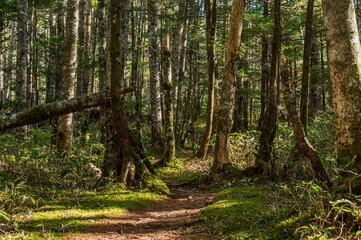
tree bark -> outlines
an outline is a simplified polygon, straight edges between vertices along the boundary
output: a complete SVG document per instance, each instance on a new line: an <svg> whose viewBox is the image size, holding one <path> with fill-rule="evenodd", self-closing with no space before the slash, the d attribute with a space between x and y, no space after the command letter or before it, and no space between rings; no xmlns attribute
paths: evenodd
<svg viewBox="0 0 361 240"><path fill-rule="evenodd" d="M77 48L78 30L78 14L79 0L67 0L67 20L65 46L62 73L62 91L61 100L65 100L74 97L74 86L76 71ZM58 122L57 145L57 149L60 153L71 149L72 133L72 114L66 114L59 117Z"/></svg>
<svg viewBox="0 0 361 240"><path fill-rule="evenodd" d="M216 34L217 10L217 1L205 0L206 20L206 36L207 52L208 74L208 93L206 123L205 131L202 140L201 144L196 156L200 158L205 158L207 152L209 140L211 136L212 132L213 121L214 109L214 89L216 77L216 52L215 48Z"/></svg>
<svg viewBox="0 0 361 240"><path fill-rule="evenodd" d="M304 132L302 123L299 118L296 109L294 105L295 100L292 98L292 94L290 88L290 76L289 69L285 68L281 72L283 87L283 96L286 107L288 113L288 117L293 126L293 130L295 134L297 142L298 147L306 157L310 160L316 177L319 181L324 183L328 186L331 186L331 183L327 174L322 164L322 162L319 156L313 147L308 141L306 137Z"/></svg>
<svg viewBox="0 0 361 240"><path fill-rule="evenodd" d="M28 63L27 59L28 47L27 18L28 0L18 0L17 33L17 53L16 60L17 58L16 65L17 66L16 73L16 82L15 97L16 111L22 111L26 109L27 105L26 91L27 69ZM18 129L18 133L22 136L26 133L26 127Z"/></svg>
<svg viewBox="0 0 361 240"><path fill-rule="evenodd" d="M270 175L272 170L273 165L271 153L277 125L277 115L278 109L276 97L276 85L277 75L279 63L279 59L281 43L281 0L275 0L274 5L275 5L274 22L273 37L272 52L271 69L269 83L269 95L268 106L265 113L265 121L261 130L260 143L256 164L258 171L265 175L268 172Z"/></svg>
<svg viewBox="0 0 361 240"><path fill-rule="evenodd" d="M5 72L4 83L4 103L6 109L7 105L7 104L10 99L10 89L12 77L13 69L13 56L15 43L16 29L16 22L12 22L11 25L11 34L9 48L8 52L6 68Z"/></svg>
<svg viewBox="0 0 361 240"><path fill-rule="evenodd" d="M165 105L164 110L164 114L165 140L163 157L160 164L164 165L175 159L175 140L173 124L173 107L172 94L173 88L171 79L170 56L171 56L169 44L169 35L167 34L164 39L162 43L162 60L163 80L164 102Z"/></svg>
<svg viewBox="0 0 361 240"><path fill-rule="evenodd" d="M309 92L309 76L310 60L310 56L312 41L312 28L313 14L314 0L308 0L307 9L306 23L305 32L304 42L303 59L303 69L302 78L301 97L301 101L300 106L301 112L300 116L304 131L307 135L307 121L308 117L307 116Z"/></svg>
<svg viewBox="0 0 361 240"><path fill-rule="evenodd" d="M224 164L230 161L229 151L230 145L229 140L232 124L232 120L234 103L235 83L236 73L238 65L239 55L239 50L241 41L241 37L243 20L243 16L245 8L245 0L234 0L232 6L232 13L229 28L227 45L225 55L225 64L222 83L221 98L219 106L219 115L214 160L211 169L212 172L219 172L224 170L223 168Z"/></svg>
<svg viewBox="0 0 361 240"><path fill-rule="evenodd" d="M269 60L268 55L268 48L269 50L268 40L266 34L262 34L262 46L261 67L261 111L258 126L259 129L262 129L264 122L265 110L266 112L267 93L269 77L269 69L268 64ZM268 7L268 3L264 2L263 5L263 17L264 21L267 21L268 15L269 14Z"/></svg>
<svg viewBox="0 0 361 240"><path fill-rule="evenodd" d="M160 82L159 61L158 63L159 49L158 25L156 0L148 0L148 23L149 45L149 60L150 82L150 96L151 104L150 108L152 135L152 142L155 147L160 147L163 145L162 134L162 118L161 109Z"/></svg>
<svg viewBox="0 0 361 240"><path fill-rule="evenodd" d="M324 14L324 23L326 31L326 35L332 90L333 102L335 110L336 136L336 144L338 153L343 154L338 156L338 162L341 167L346 163L355 157L353 164L349 164L345 171L350 170L360 174L361 172L361 74L361 50L353 0L336 1L328 0L323 0L322 3ZM351 183L351 189L356 193L361 193L360 177ZM345 177L352 177L353 175L346 172L340 172Z"/></svg>
<svg viewBox="0 0 361 240"><path fill-rule="evenodd" d="M0 121L0 130L2 131L13 128L37 123L44 121L53 117L64 115L74 112L89 108L101 106L105 106L109 105L110 101L110 97L109 92L101 92L92 94L50 103L45 104L36 106L26 110L7 116L3 117ZM124 92L121 93L130 92L128 91Z"/></svg>

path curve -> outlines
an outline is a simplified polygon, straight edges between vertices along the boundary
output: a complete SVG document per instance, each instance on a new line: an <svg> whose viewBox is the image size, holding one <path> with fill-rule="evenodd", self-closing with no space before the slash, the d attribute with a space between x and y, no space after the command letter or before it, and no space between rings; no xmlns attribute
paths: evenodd
<svg viewBox="0 0 361 240"><path fill-rule="evenodd" d="M201 220L198 215L202 209L213 202L215 194L208 191L167 183L171 193L170 198L159 200L157 204L141 208L126 214L122 214L111 218L96 222L82 233L73 236L69 236L65 239L90 239L100 239L104 240L111 239L142 239L146 240L187 239L191 240L206 239L212 239L212 236L203 228L197 226Z"/></svg>

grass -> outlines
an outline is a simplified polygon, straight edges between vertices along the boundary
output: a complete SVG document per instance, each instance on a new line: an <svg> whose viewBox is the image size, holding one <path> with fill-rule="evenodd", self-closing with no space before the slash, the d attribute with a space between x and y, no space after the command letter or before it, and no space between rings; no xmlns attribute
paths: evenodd
<svg viewBox="0 0 361 240"><path fill-rule="evenodd" d="M3 239L59 239L67 234L80 232L89 226L97 222L102 220L116 217L116 215L122 214L140 207L156 203L158 199L165 197L151 192L134 192L125 190L121 185L115 185L103 191L82 191L70 193L65 191L57 193L55 198L45 200L44 205L35 210L27 215L17 216L17 226L14 233L3 237Z"/></svg>
<svg viewBox="0 0 361 240"><path fill-rule="evenodd" d="M291 216L292 205L286 195L284 197L277 186L268 186L264 184L240 183L234 185L227 182L217 195L217 201L204 209L201 216L205 221L205 227L214 234L220 236L224 239L299 239L299 235L295 234L295 230L300 226L303 219Z"/></svg>

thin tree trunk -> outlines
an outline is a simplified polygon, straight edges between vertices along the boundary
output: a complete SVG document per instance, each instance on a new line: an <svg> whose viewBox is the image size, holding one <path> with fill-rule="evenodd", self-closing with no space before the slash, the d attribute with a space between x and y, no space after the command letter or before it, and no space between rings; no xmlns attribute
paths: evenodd
<svg viewBox="0 0 361 240"><path fill-rule="evenodd" d="M5 108L6 108L10 99L10 91L13 69L13 56L15 43L16 29L16 23L14 22L12 22L11 27L11 35L7 60L5 75L4 82L4 102Z"/></svg>
<svg viewBox="0 0 361 240"><path fill-rule="evenodd" d="M318 105L318 97L319 95L317 89L318 89L319 81L319 77L317 73L316 74L316 69L319 68L319 57L317 44L316 39L315 37L311 47L310 66L310 74L309 89L310 89L309 93L308 114L308 121L312 120L316 117L316 113L319 106Z"/></svg>
<svg viewBox="0 0 361 240"><path fill-rule="evenodd" d="M256 167L262 174L271 173L273 165L271 153L272 153L272 147L276 132L277 116L278 108L276 98L276 88L277 74L279 61L279 57L281 44L281 0L275 0L274 3L275 7L273 36L272 53L271 69L269 83L269 95L268 106L265 113L265 121L261 130L262 130L260 138L260 145L256 162Z"/></svg>
<svg viewBox="0 0 361 240"><path fill-rule="evenodd" d="M303 63L302 83L301 94L301 102L300 104L301 114L300 118L305 132L307 134L307 117L309 90L309 72L310 56L312 41L312 28L313 14L314 0L308 0L307 9L306 25L305 32L304 40Z"/></svg>
<svg viewBox="0 0 361 240"><path fill-rule="evenodd" d="M163 144L162 135L161 137L162 129L162 123L160 87L160 78L158 58L159 52L158 24L156 0L148 0L148 23L149 45L149 60L150 82L150 91L151 109L150 113L151 117L152 138L152 142L155 147L161 147Z"/></svg>
<svg viewBox="0 0 361 240"><path fill-rule="evenodd" d="M329 186L331 186L330 180L322 164L322 162L319 156L313 147L308 141L304 133L303 127L301 122L298 116L296 109L294 105L295 100L292 98L292 94L290 88L289 68L284 68L281 73L282 76L283 90L284 95L283 96L286 107L288 114L289 119L293 126L293 130L295 134L298 148L302 151L305 156L310 159L311 163L317 179L322 182Z"/></svg>
<svg viewBox="0 0 361 240"><path fill-rule="evenodd" d="M172 99L173 97L173 102L174 106L172 107L176 108L177 100L177 96L179 72L179 58L180 54L181 40L184 30L184 23L183 16L185 12L185 0L180 0L179 3L179 8L176 26L173 33L174 35L174 42L173 42L171 58L172 62L171 66L172 70L172 82L174 89Z"/></svg>
<svg viewBox="0 0 361 240"><path fill-rule="evenodd" d="M258 128L261 129L264 122L264 120L265 112L266 108L267 88L269 79L268 56L268 48L269 50L268 42L266 34L262 34L262 47L261 68L261 72L262 70L261 77L261 110L260 117L258 125ZM263 5L263 15L264 21L266 21L268 17L268 3L264 2Z"/></svg>
<svg viewBox="0 0 361 240"><path fill-rule="evenodd" d="M162 43L162 58L163 80L164 102L165 103L164 112L165 120L164 118L165 136L165 140L163 157L160 164L164 165L175 159L175 140L173 124L173 111L172 94L173 88L171 79L170 56L171 56L169 44L169 35L167 34L164 39Z"/></svg>
<svg viewBox="0 0 361 240"><path fill-rule="evenodd" d="M186 13L188 6L187 2L184 4L186 4L183 15L182 16L184 23L183 22L184 28L183 33L181 39L180 47L179 62L179 66L177 88L177 104L175 111L176 111L175 116L176 114L175 121L175 130L176 140L180 143L182 135L182 117L184 101L184 95L186 83L186 53L188 34L188 24L189 20L187 15Z"/></svg>
<svg viewBox="0 0 361 240"><path fill-rule="evenodd" d="M205 0L206 20L206 36L207 52L208 74L208 99L207 106L206 125L205 130L200 147L196 155L197 157L202 158L206 156L208 145L212 132L214 109L215 95L214 97L215 92L216 70L216 52L215 48L216 34L217 10L217 1Z"/></svg>
<svg viewBox="0 0 361 240"><path fill-rule="evenodd" d="M16 111L21 111L25 110L27 106L26 101L27 100L26 95L27 66L28 62L27 63L28 41L27 22L28 22L27 18L28 0L20 0L18 1L17 36L17 60L16 64L17 68L16 73L16 81L15 100L16 108L15 106ZM26 132L26 127L21 127L23 128L19 128L18 132L22 137Z"/></svg>

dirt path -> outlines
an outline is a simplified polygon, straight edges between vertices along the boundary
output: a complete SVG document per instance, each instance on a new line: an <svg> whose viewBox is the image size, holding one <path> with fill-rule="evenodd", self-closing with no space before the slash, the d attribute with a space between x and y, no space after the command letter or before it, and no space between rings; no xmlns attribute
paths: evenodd
<svg viewBox="0 0 361 240"><path fill-rule="evenodd" d="M160 201L155 205L142 208L130 213L112 217L103 221L95 222L93 226L85 230L82 234L65 238L67 239L150 239L154 240L177 239L213 239L204 229L195 226L200 220L198 217L199 212L213 201L214 194L209 192L189 187L183 187L168 183L169 188L171 192L171 197Z"/></svg>

